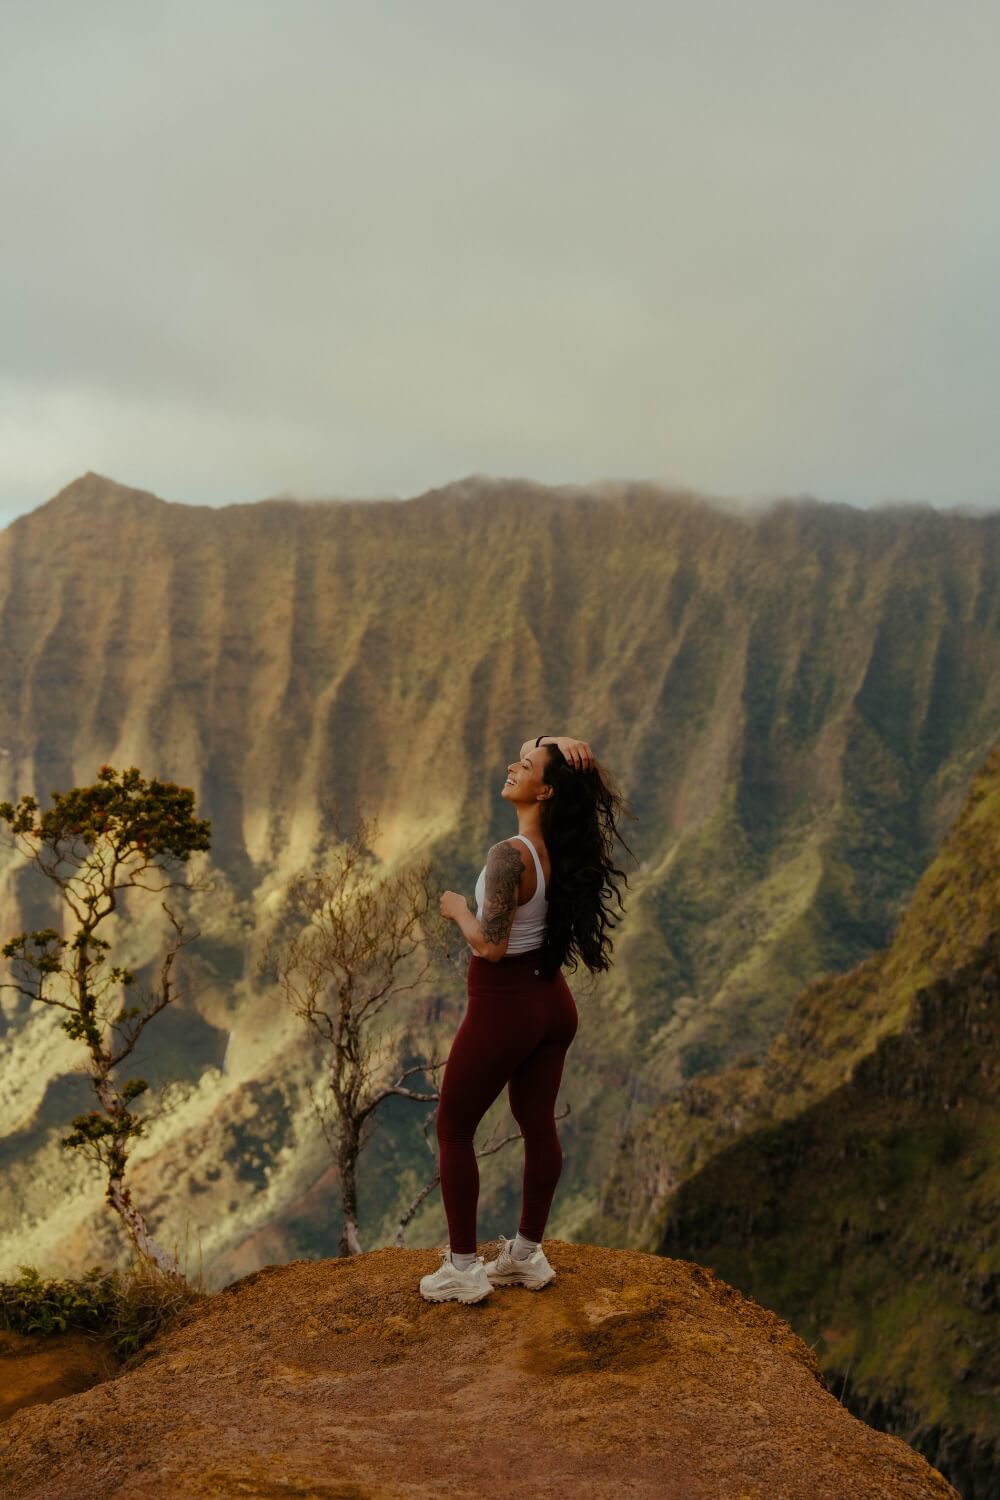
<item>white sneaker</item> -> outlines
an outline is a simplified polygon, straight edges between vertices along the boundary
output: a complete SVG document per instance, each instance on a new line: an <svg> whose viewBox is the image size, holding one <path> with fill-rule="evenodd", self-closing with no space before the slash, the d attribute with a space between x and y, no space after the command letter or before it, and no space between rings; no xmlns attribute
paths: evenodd
<svg viewBox="0 0 1000 1500"><path fill-rule="evenodd" d="M493 1286L486 1275L482 1256L478 1255L474 1264L465 1271L455 1266L451 1258L450 1245L442 1248L445 1259L437 1270L422 1277L419 1284L420 1293L427 1300L434 1302L457 1300L464 1303L476 1303L488 1296Z"/></svg>
<svg viewBox="0 0 1000 1500"><path fill-rule="evenodd" d="M525 1259L515 1258L512 1253L513 1239L500 1236L498 1255L483 1266L485 1274L493 1286L508 1286L521 1285L533 1290L540 1289L556 1278L556 1273L548 1261L541 1245Z"/></svg>

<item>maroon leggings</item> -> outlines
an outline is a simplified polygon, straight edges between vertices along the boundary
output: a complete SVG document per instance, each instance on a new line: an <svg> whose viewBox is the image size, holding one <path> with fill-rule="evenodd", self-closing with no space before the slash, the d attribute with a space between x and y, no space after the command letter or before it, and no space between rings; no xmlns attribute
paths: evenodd
<svg viewBox="0 0 1000 1500"><path fill-rule="evenodd" d="M443 1076L436 1119L442 1197L448 1225L450 1251L459 1254L476 1254L479 1176L473 1133L506 1084L510 1108L524 1136L523 1194L519 1229L524 1237L540 1243L562 1167L562 1151L553 1116L566 1053L577 1031L578 1015L573 996L561 971L548 981L539 973L537 949L493 962L472 954L467 972L467 1008L452 1045Z"/></svg>

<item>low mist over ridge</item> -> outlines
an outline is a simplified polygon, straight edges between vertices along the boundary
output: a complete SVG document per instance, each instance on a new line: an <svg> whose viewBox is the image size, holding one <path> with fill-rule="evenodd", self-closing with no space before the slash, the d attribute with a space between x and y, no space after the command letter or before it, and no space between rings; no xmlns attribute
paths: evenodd
<svg viewBox="0 0 1000 1500"><path fill-rule="evenodd" d="M0 530L69 494L99 493L108 486L164 504L219 511L237 506L282 502L311 507L410 503L454 493L467 502L514 489L567 499L582 498L613 501L640 494L666 502L703 504L727 514L754 520L784 506L816 506L869 513L934 511L946 515L983 519L1000 512L1000 493L995 503L946 502L902 496L873 496L865 503L850 502L809 493L754 495L716 493L648 478L606 478L585 482L545 483L525 477L471 473L451 482L409 494L389 493L353 494L333 492L308 492L285 489L255 498L208 502L192 499L166 499L150 491L131 487L103 474L88 470L50 498L34 505L0 511Z"/></svg>

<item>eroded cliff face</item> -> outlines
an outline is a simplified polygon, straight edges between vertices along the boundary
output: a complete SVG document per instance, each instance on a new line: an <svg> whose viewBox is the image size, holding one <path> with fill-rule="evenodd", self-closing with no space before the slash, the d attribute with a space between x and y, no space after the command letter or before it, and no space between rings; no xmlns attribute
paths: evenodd
<svg viewBox="0 0 1000 1500"><path fill-rule="evenodd" d="M687 1078L741 1057L758 1061L804 985L884 944L1000 725L1000 523L914 508L869 513L799 501L753 519L638 484L585 492L471 479L408 502L265 502L214 509L175 505L90 474L0 534L0 798L91 782L103 761L190 785L213 828L211 865L221 880L189 957L190 1001L153 1025L143 1073L186 1092L135 1151L135 1189L162 1240L184 1243L215 1286L268 1260L329 1251L338 1227L328 1154L307 1098L316 1067L299 1025L255 977L252 962L286 880L322 853L329 806L378 815L386 867L428 852L468 896L487 845L512 829L499 789L507 759L529 733L583 733L615 774L640 818L622 829L642 864L619 855L631 883L610 975L568 975L585 1019L565 1072L564 1172L551 1229L570 1238L585 1232L624 1133L640 1127ZM11 1195L0 1223L0 1270L30 1258L63 1274L117 1253L97 1184L79 1182L57 1143L69 1117L88 1102L73 1048L52 1015L24 1010L5 991L0 1130ZM425 1180L427 1157L415 1111L388 1115L361 1185L367 1244L387 1242L401 1206ZM0 878L4 934L63 921L50 891L5 853ZM428 1052L448 1041L465 1002L458 968L431 1007L395 1015L401 1048ZM483 1222L505 1228L516 1209L521 1163L511 1151L483 1163ZM117 933L129 966L150 973L163 941L158 907L136 903ZM444 1227L435 1193L409 1231L415 1243L440 1237Z"/></svg>
<svg viewBox="0 0 1000 1500"><path fill-rule="evenodd" d="M638 1500L813 1499L816 1495L873 1500L958 1500L956 1491L900 1438L878 1433L853 1417L826 1387L812 1351L782 1320L695 1264L550 1239L546 1251L558 1275L542 1292L496 1288L479 1305L427 1304L418 1293L419 1278L439 1264L434 1250L383 1249L363 1256L266 1267L195 1306L115 1379L49 1406L26 1407L0 1427L0 1459L8 1500L86 1500L111 1491L121 1500L165 1500L214 1495L375 1500L403 1495L470 1500L492 1491L547 1500L626 1493Z"/></svg>

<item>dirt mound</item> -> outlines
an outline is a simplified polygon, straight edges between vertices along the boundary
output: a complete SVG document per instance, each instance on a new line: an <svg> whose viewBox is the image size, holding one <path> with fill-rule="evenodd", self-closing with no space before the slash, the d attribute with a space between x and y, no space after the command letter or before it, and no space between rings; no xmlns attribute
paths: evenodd
<svg viewBox="0 0 1000 1500"><path fill-rule="evenodd" d="M114 1374L118 1365L103 1340L84 1332L72 1331L40 1337L0 1329L0 1422L25 1405L52 1401L87 1389Z"/></svg>
<svg viewBox="0 0 1000 1500"><path fill-rule="evenodd" d="M435 1250L384 1249L356 1257L265 1267L204 1301L113 1379L80 1394L17 1412L0 1430L0 1463L6 1500L176 1500L182 1497L256 1497L260 1500L478 1500L497 1486L504 1496L556 1500L612 1494L662 1500L773 1500L777 1497L953 1497L957 1492L905 1443L855 1420L826 1388L813 1353L782 1320L695 1264L643 1254L547 1240L557 1280L537 1294L520 1288L497 1289L478 1305L425 1303L416 1283L441 1260Z"/></svg>

